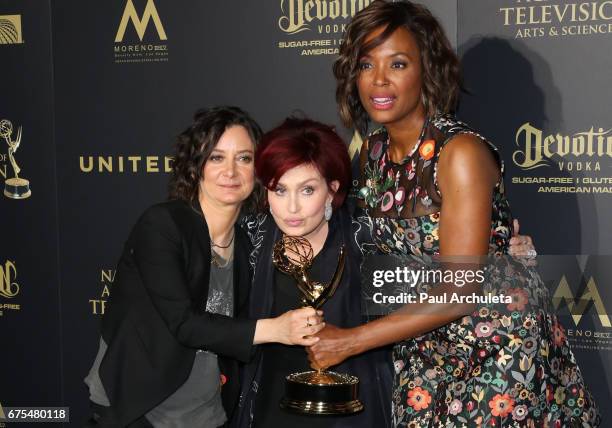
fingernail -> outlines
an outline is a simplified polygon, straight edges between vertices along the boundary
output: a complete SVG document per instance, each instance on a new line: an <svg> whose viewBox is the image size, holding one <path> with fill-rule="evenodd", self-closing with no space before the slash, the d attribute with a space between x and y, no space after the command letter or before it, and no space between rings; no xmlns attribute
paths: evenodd
<svg viewBox="0 0 612 428"><path fill-rule="evenodd" d="M323 311L321 310L317 310L317 315L321 315L319 316L323 315Z"/></svg>

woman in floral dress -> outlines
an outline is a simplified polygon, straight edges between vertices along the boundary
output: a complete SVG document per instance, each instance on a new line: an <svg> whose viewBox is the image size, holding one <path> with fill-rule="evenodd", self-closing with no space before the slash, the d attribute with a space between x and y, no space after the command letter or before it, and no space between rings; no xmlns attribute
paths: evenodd
<svg viewBox="0 0 612 428"><path fill-rule="evenodd" d="M361 201L357 238L364 253L416 256L494 256L483 292L511 296L511 303L470 305L449 303L418 304L355 328L342 329L329 325L317 335L321 340L308 350L313 367L328 367L373 348L394 343L393 423L398 427L527 426L549 427L599 426L599 415L559 323L548 304L550 298L538 275L518 261L506 257L513 224L503 185L503 163L493 145L452 115L459 93L459 62L437 21L426 8L407 2L375 2L357 15L349 26L334 70L338 83L337 96L343 120L365 133L371 120L384 126L370 135L361 152L361 185L357 193Z"/></svg>

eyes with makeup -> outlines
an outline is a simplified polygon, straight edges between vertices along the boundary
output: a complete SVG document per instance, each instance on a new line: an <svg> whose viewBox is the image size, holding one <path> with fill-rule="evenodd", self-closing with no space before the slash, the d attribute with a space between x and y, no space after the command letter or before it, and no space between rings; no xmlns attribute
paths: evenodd
<svg viewBox="0 0 612 428"><path fill-rule="evenodd" d="M361 59L358 66L359 71L363 71L368 70L373 68L374 66L369 60ZM399 60L395 60L391 62L390 67L392 69L404 69L406 68L408 64L406 61Z"/></svg>
<svg viewBox="0 0 612 428"><path fill-rule="evenodd" d="M303 185L299 190L300 193L305 196L310 196L314 194L316 190L316 186L310 185ZM287 188L284 186L280 184L278 184L274 190L275 195L280 196L284 196L287 192Z"/></svg>
<svg viewBox="0 0 612 428"><path fill-rule="evenodd" d="M236 156L236 160L241 163L248 164L252 163L253 161L253 155L249 153L241 153ZM214 152L209 156L208 161L209 161L213 163L220 163L224 161L225 159L225 155L220 153L214 153Z"/></svg>

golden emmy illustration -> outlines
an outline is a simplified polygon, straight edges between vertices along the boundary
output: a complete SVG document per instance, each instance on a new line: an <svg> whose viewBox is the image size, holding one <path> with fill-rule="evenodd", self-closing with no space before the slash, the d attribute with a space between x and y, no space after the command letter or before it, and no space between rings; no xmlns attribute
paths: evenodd
<svg viewBox="0 0 612 428"><path fill-rule="evenodd" d="M5 119L0 122L0 137L4 138L9 146L8 151L8 156L16 177L5 179L4 195L12 199L24 199L29 197L31 193L28 179L20 178L19 175L21 169L17 164L14 154L20 146L22 134L22 127L18 128L15 140L13 140L13 124L8 120Z"/></svg>
<svg viewBox="0 0 612 428"><path fill-rule="evenodd" d="M364 407L362 402L358 398L358 389L359 379L355 376L330 371L320 370L289 374L285 381L285 395L281 401L280 406L285 409L304 414L320 415L349 414L361 411ZM273 251L273 262L276 268L293 277L302 296L302 303L304 307L309 306L318 309L333 296L340 283L344 269L345 261L345 249L341 247L335 272L330 283L323 283L311 280L308 275L308 270L311 266L313 261L313 250L308 240L302 237L294 236L283 236L283 238L275 243Z"/></svg>

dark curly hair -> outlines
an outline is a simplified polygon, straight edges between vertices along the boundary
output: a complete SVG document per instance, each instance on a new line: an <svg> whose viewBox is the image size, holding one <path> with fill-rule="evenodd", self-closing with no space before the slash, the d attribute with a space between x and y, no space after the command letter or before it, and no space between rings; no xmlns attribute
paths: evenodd
<svg viewBox="0 0 612 428"><path fill-rule="evenodd" d="M178 199L190 202L197 200L203 166L226 129L232 126L241 126L245 128L256 147L261 140L262 132L258 124L244 111L238 107L228 106L220 106L207 109L198 110L194 116L193 123L177 137L171 178L169 184L169 199ZM242 213L254 213L260 208L263 194L263 188L256 180L253 192L242 205Z"/></svg>
<svg viewBox="0 0 612 428"><path fill-rule="evenodd" d="M461 79L459 61L439 22L425 6L407 1L395 2L375 1L355 15L347 28L340 50L339 57L333 65L333 71L337 81L336 98L341 119L347 127L356 127L364 136L367 132L369 118L359 99L356 83L359 73L359 59L373 49L381 44L397 29L402 26L411 32L419 45L423 75L422 97L427 116L432 116L438 113L448 113L454 111L461 88ZM367 36L373 31L382 27L386 28L379 36L365 43Z"/></svg>

